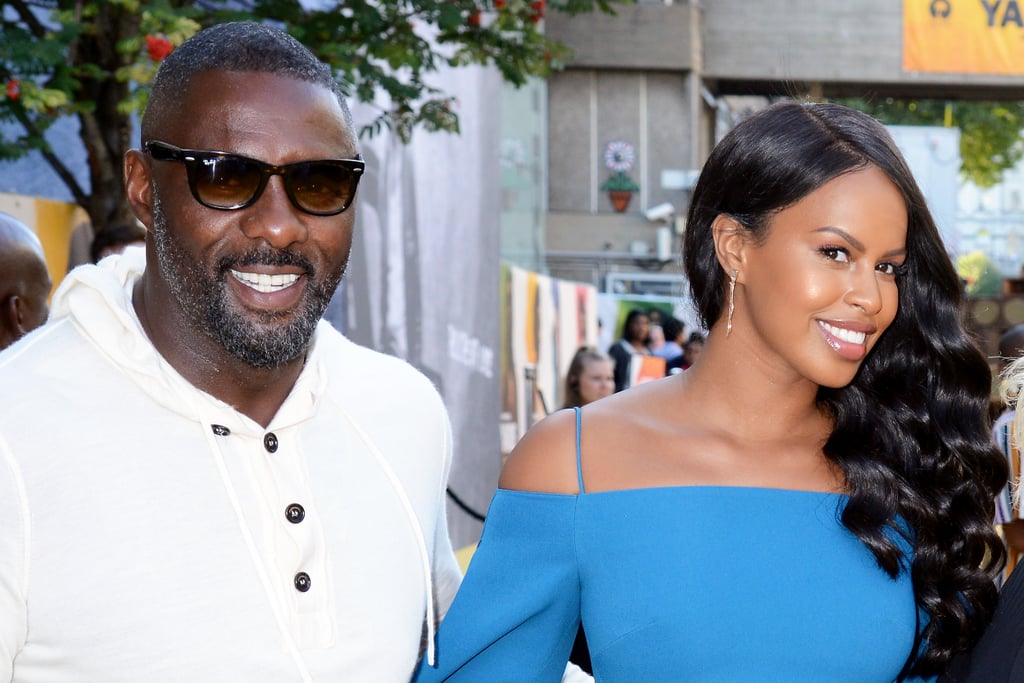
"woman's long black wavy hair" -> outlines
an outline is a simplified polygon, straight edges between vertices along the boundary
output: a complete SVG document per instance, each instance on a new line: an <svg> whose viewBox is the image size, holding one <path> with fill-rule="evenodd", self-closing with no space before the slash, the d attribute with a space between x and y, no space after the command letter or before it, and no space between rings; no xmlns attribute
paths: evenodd
<svg viewBox="0 0 1024 683"><path fill-rule="evenodd" d="M992 441L987 415L991 379L988 363L964 327L961 305L961 285L918 185L884 126L866 114L839 105L786 102L770 106L740 123L714 148L701 173L689 207L683 257L691 291L704 325L709 328L723 312L726 276L717 259L711 225L720 213L733 217L758 240L765 239L773 216L836 177L873 165L885 172L904 196L908 217L906 270L898 276L899 308L895 319L867 357L852 382L843 388L819 388L817 403L834 418L834 429L824 448L825 455L844 473L849 497L841 522L872 551L880 567L893 577L909 566L923 628L900 677L941 673L951 656L973 646L990 620L998 594L993 580L1005 562L1005 550L993 527L994 499L1007 480L1007 463ZM906 521L914 557L905 558L892 535L904 533L900 520Z"/></svg>

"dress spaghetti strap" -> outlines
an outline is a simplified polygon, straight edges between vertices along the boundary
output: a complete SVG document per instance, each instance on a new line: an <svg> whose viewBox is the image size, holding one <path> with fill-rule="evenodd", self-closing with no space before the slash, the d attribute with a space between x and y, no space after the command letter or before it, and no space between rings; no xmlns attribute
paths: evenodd
<svg viewBox="0 0 1024 683"><path fill-rule="evenodd" d="M576 424L575 437L576 456L578 480L579 490L579 494L584 494L584 488L581 463L581 448L580 444L581 438L581 410L578 406L574 407Z"/></svg>

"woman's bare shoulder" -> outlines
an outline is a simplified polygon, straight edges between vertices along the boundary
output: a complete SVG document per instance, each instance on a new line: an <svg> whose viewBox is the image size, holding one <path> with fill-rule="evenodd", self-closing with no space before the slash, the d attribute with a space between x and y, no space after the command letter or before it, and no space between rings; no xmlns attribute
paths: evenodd
<svg viewBox="0 0 1024 683"><path fill-rule="evenodd" d="M503 469L498 487L515 490L567 494L575 494L579 492L577 472L575 437L576 431L575 412L569 408L552 414L530 428L511 452Z"/></svg>

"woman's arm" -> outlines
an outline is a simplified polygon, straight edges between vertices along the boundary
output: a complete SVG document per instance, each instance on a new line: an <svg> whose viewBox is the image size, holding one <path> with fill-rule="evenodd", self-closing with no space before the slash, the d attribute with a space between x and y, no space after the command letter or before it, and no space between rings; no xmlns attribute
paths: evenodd
<svg viewBox="0 0 1024 683"><path fill-rule="evenodd" d="M501 486L491 502L483 534L458 593L439 629L435 667L423 662L414 681L418 683L441 681L535 682L573 680L565 665L579 624L579 578L576 560L575 525L577 481L575 471L574 420L572 411L564 411L534 428L515 449L501 478Z"/></svg>

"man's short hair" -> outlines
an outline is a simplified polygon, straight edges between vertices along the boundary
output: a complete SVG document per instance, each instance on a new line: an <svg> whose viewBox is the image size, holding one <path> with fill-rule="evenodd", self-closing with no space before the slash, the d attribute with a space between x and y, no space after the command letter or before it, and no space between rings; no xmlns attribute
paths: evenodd
<svg viewBox="0 0 1024 683"><path fill-rule="evenodd" d="M246 21L218 24L200 31L173 50L162 63L153 81L149 98L141 124L143 142L147 141L165 115L174 116L177 103L182 100L193 78L203 71L229 71L271 73L320 85L334 92L340 104L347 123L352 127L352 118L342 92L329 66L320 60L304 45L284 31L262 23Z"/></svg>

